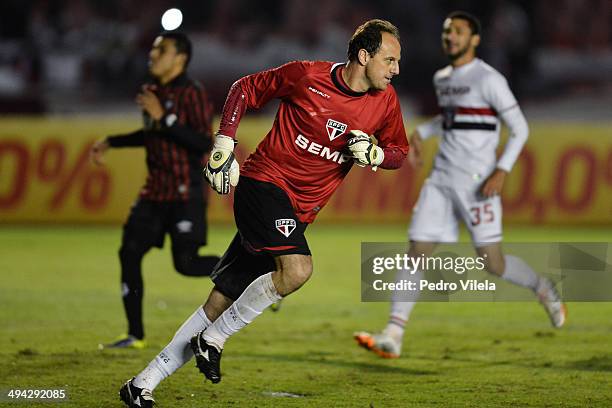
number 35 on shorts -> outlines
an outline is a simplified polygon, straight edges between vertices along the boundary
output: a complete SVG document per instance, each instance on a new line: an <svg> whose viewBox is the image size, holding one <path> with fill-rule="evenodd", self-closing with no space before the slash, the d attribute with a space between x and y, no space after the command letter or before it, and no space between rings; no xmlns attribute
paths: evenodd
<svg viewBox="0 0 612 408"><path fill-rule="evenodd" d="M470 208L472 222L471 220L471 226L477 226L483 224L491 223L495 221L495 214L493 210L493 207L491 203L485 203L479 206L474 206Z"/></svg>

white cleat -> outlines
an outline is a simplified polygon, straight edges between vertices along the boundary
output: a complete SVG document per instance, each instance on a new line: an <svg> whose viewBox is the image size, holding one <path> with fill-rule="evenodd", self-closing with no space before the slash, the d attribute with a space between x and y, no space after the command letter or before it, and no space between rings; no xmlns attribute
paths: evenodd
<svg viewBox="0 0 612 408"><path fill-rule="evenodd" d="M544 277L540 277L537 286L536 293L540 302L545 309L551 321L551 323L555 328L559 328L563 326L567 317L567 309L551 280Z"/></svg>
<svg viewBox="0 0 612 408"><path fill-rule="evenodd" d="M375 334L373 334L366 332L354 332L354 338L360 346L365 348L384 358L398 358L401 353L401 343L396 341L389 335L383 332Z"/></svg>

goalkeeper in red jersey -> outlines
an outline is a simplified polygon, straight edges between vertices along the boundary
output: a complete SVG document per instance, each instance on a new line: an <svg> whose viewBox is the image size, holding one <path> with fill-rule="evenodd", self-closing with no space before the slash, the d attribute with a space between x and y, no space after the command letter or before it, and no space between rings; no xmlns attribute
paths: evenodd
<svg viewBox="0 0 612 408"><path fill-rule="evenodd" d="M198 368L213 384L221 381L220 360L225 340L252 321L268 307L301 287L312 274L311 254L304 232L330 198L354 164L386 169L399 169L407 155L408 145L397 95L390 82L399 72L401 50L397 28L385 20L370 20L357 28L348 45L348 63L300 61L244 77L234 83L227 96L215 142L205 173L212 187L220 194L228 194L231 186L235 186L234 213L238 231L212 275L215 285L203 307L199 307L178 331L173 339L141 373L125 384L121 391L122 399L129 404L144 394L151 401L151 391L165 378L188 361L195 354ZM237 127L246 109L258 109L273 99L280 99L280 105L272 128L240 168L233 155Z"/></svg>

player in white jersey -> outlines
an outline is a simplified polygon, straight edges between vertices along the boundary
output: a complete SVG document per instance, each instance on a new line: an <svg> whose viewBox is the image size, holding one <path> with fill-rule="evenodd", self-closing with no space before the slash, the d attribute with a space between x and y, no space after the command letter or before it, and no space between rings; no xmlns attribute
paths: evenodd
<svg viewBox="0 0 612 408"><path fill-rule="evenodd" d="M485 258L488 272L497 275L510 282L530 289L536 294L549 316L554 327L560 327L565 323L566 309L550 280L536 275L532 268L516 256L504 255L501 248L502 232L502 209L500 197L506 175L512 169L528 136L528 126L519 106L503 75L477 57L475 51L480 41L480 23L473 15L456 10L444 20L442 35L442 48L451 61L450 65L436 72L433 81L441 113L430 121L419 126L411 136L410 163L416 167L422 166L422 140L438 135L442 136L438 152L430 175L422 188L413 212L409 233L411 243L408 255L412 257L430 256L438 243L456 242L458 238L458 225L461 220L467 227L478 255ZM373 334L362 332L354 333L358 344L385 358L397 358L400 354L405 325L415 302L405 298L393 297L388 325L381 333ZM510 136L499 160L496 155L500 132L500 118L510 130ZM422 271L401 270L396 279L418 280L422 275Z"/></svg>

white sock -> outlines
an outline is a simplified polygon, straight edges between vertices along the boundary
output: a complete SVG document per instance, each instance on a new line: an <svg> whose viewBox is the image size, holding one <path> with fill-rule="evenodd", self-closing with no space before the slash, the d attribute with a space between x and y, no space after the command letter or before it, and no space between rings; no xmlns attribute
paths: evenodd
<svg viewBox="0 0 612 408"><path fill-rule="evenodd" d="M520 258L512 255L505 255L505 268L504 273L502 276L503 279L520 286L528 288L535 291L538 283L538 276L530 266Z"/></svg>
<svg viewBox="0 0 612 408"><path fill-rule="evenodd" d="M190 341L192 336L196 333L206 328L212 324L206 315L202 307L200 305L197 310L188 318L178 330L171 341L149 364L144 370L135 377L133 383L136 387L154 390L160 382L188 362L194 355L190 347Z"/></svg>
<svg viewBox="0 0 612 408"><path fill-rule="evenodd" d="M404 327L407 322L411 312L419 296L419 290L409 292L397 291L393 293L390 311L389 320L383 332L390 335L396 341L401 342L404 334ZM419 288L419 282L423 275L422 271L418 270L413 274L410 273L412 269L403 269L398 271L396 278L396 282L403 280L407 280L412 282L416 282L416 287Z"/></svg>
<svg viewBox="0 0 612 408"><path fill-rule="evenodd" d="M222 349L226 340L232 335L240 330L252 321L268 307L282 298L278 293L272 281L272 271L258 278L250 284L236 301L226 310L219 317L214 323L207 328L203 335L204 340L220 349Z"/></svg>

